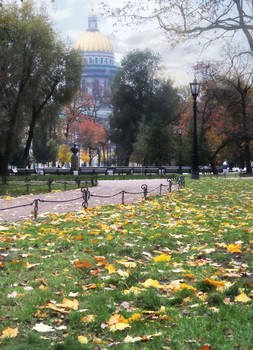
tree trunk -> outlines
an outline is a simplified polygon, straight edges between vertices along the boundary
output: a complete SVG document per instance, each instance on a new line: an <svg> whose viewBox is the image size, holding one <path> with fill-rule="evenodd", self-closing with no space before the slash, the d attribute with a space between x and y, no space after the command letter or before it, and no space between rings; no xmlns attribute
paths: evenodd
<svg viewBox="0 0 253 350"><path fill-rule="evenodd" d="M26 143L25 149L24 150L23 157L22 161L24 167L25 166L29 165L28 162L29 154L33 138L34 134L34 131L37 119L37 114L35 109L33 106L32 118L31 123L30 121L28 136Z"/></svg>
<svg viewBox="0 0 253 350"><path fill-rule="evenodd" d="M245 144L244 154L245 154L246 169L246 173L248 174L252 174L251 160L251 156L250 147L249 141L246 141Z"/></svg>
<svg viewBox="0 0 253 350"><path fill-rule="evenodd" d="M0 176L2 176L2 183L5 184L6 184L7 180L8 170L8 159L5 155L1 155L0 158Z"/></svg>
<svg viewBox="0 0 253 350"><path fill-rule="evenodd" d="M210 160L210 164L214 175L215 173L217 175L218 174L214 160L214 158L211 158Z"/></svg>

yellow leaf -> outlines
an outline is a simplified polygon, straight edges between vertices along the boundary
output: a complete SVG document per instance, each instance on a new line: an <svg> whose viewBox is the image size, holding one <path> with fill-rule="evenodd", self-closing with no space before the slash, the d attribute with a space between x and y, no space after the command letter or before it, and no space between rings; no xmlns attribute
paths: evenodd
<svg viewBox="0 0 253 350"><path fill-rule="evenodd" d="M179 288L179 290L186 289L196 291L196 288L190 285L184 283L180 283L178 290Z"/></svg>
<svg viewBox="0 0 253 350"><path fill-rule="evenodd" d="M85 316L80 320L85 323L90 323L94 321L96 317L96 316L92 314L88 314L90 315Z"/></svg>
<svg viewBox="0 0 253 350"><path fill-rule="evenodd" d="M141 284L146 288L152 287L156 288L160 288L161 287L161 283L160 285L159 281L151 279L147 279L144 283Z"/></svg>
<svg viewBox="0 0 253 350"><path fill-rule="evenodd" d="M137 287L132 286L130 289L126 290L124 290L124 294L128 295L129 294L133 293L135 295L139 295L142 291L143 290Z"/></svg>
<svg viewBox="0 0 253 350"><path fill-rule="evenodd" d="M96 344L107 344L107 342L102 340L102 339L95 336L93 339L93 343Z"/></svg>
<svg viewBox="0 0 253 350"><path fill-rule="evenodd" d="M109 274L117 272L116 271L116 270L114 266L110 264L107 264L106 267L107 271L108 269Z"/></svg>
<svg viewBox="0 0 253 350"><path fill-rule="evenodd" d="M161 254L153 259L155 260L153 261L158 262L167 262L171 260L171 255L165 254Z"/></svg>
<svg viewBox="0 0 253 350"><path fill-rule="evenodd" d="M129 319L130 322L137 321L141 319L142 315L141 313L134 313Z"/></svg>
<svg viewBox="0 0 253 350"><path fill-rule="evenodd" d="M128 323L128 319L124 318L125 317L117 313L115 314L113 314L110 318L108 322L109 327L110 326L119 322L124 323L128 324L126 323Z"/></svg>
<svg viewBox="0 0 253 350"><path fill-rule="evenodd" d="M122 330L130 327L129 324L129 320L125 318L121 315L116 313L117 314L112 315L109 320L108 322L109 328L112 332L114 332L118 330Z"/></svg>
<svg viewBox="0 0 253 350"><path fill-rule="evenodd" d="M252 300L243 292L242 292L237 296L235 297L235 301L246 303L250 302Z"/></svg>
<svg viewBox="0 0 253 350"><path fill-rule="evenodd" d="M118 269L117 272L122 278L128 278L129 276L129 271L125 271L121 269Z"/></svg>
<svg viewBox="0 0 253 350"><path fill-rule="evenodd" d="M63 298L62 305L64 307L69 308L75 310L77 310L79 305L79 303L77 299L69 300L71 299Z"/></svg>
<svg viewBox="0 0 253 350"><path fill-rule="evenodd" d="M209 278L207 278L203 280L208 283L208 284L213 286L216 287L223 287L225 286L225 282L219 281L214 280Z"/></svg>
<svg viewBox="0 0 253 350"><path fill-rule="evenodd" d="M0 335L0 339L11 338L15 338L17 336L18 332L18 328L19 327L15 328L8 327L4 329L1 336Z"/></svg>
<svg viewBox="0 0 253 350"><path fill-rule="evenodd" d="M83 344L87 344L88 342L88 338L84 336L78 336L78 339L79 343Z"/></svg>
<svg viewBox="0 0 253 350"><path fill-rule="evenodd" d="M136 263L131 261L122 260L118 260L117 262L123 265L128 268L136 268Z"/></svg>
<svg viewBox="0 0 253 350"><path fill-rule="evenodd" d="M130 325L128 324L119 322L119 323L113 325L109 327L110 331L114 332L118 330L123 330L130 327Z"/></svg>
<svg viewBox="0 0 253 350"><path fill-rule="evenodd" d="M113 240L113 236L111 235L107 235L105 239L108 241Z"/></svg>
<svg viewBox="0 0 253 350"><path fill-rule="evenodd" d="M241 244L239 243L234 243L236 244L231 244L227 246L227 251L231 253L242 253L241 248Z"/></svg>

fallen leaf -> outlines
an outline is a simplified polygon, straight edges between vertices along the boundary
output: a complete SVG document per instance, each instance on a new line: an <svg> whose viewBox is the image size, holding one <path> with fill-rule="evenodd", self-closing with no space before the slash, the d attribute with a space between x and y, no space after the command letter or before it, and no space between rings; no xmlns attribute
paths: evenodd
<svg viewBox="0 0 253 350"><path fill-rule="evenodd" d="M172 257L170 256L172 255L164 254L164 253L154 258L155 263L156 262L166 262L170 261Z"/></svg>
<svg viewBox="0 0 253 350"><path fill-rule="evenodd" d="M206 282L210 285L214 286L215 287L223 287L225 286L225 282L219 281L214 280L209 278L205 278L204 281L205 282Z"/></svg>
<svg viewBox="0 0 253 350"><path fill-rule="evenodd" d="M84 336L78 336L78 342L82 344L87 344L88 342L88 338Z"/></svg>
<svg viewBox="0 0 253 350"><path fill-rule="evenodd" d="M14 328L9 327L5 328L2 332L2 336L1 334L0 339L13 338L17 337L18 333L18 327Z"/></svg>
<svg viewBox="0 0 253 350"><path fill-rule="evenodd" d="M243 292L242 292L237 296L235 297L235 301L240 302L247 303L251 301L251 299Z"/></svg>
<svg viewBox="0 0 253 350"><path fill-rule="evenodd" d="M117 331L118 330L123 330L130 327L129 322L129 320L125 318L121 315L116 313L117 314L112 315L109 320L108 323L109 329L113 332Z"/></svg>
<svg viewBox="0 0 253 350"><path fill-rule="evenodd" d="M88 261L76 260L73 264L75 268L88 268L92 266Z"/></svg>
<svg viewBox="0 0 253 350"><path fill-rule="evenodd" d="M211 348L208 344L206 345L205 345L198 350L211 350Z"/></svg>
<svg viewBox="0 0 253 350"><path fill-rule="evenodd" d="M96 318L96 316L92 314L88 314L90 315L85 316L80 320L85 323L89 323L93 322Z"/></svg>
<svg viewBox="0 0 253 350"><path fill-rule="evenodd" d="M231 253L242 253L241 248L241 243L237 243L235 244L231 244L227 246L227 251Z"/></svg>
<svg viewBox="0 0 253 350"><path fill-rule="evenodd" d="M52 327L42 323L39 323L35 325L32 329L38 331L36 332L44 333L49 332L53 332L56 330Z"/></svg>
<svg viewBox="0 0 253 350"><path fill-rule="evenodd" d="M156 288L160 288L161 286L162 285L158 282L160 281L154 280L150 278L151 279L148 279L144 282L141 284L146 288L152 287Z"/></svg>

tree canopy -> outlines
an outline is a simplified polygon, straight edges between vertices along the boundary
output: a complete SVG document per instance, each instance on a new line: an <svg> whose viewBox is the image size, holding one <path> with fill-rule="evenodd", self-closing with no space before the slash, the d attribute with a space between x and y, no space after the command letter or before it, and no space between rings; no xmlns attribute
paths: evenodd
<svg viewBox="0 0 253 350"><path fill-rule="evenodd" d="M165 0L159 1L153 0L145 2L141 0L131 0L121 6L114 8L102 3L105 15L112 15L116 20L119 25L125 25L130 26L135 25L139 26L148 21L154 21L164 32L168 38L169 42L175 45L180 42L192 39L207 39L209 43L215 39L228 38L231 40L238 40L239 35L243 35L249 45L245 49L253 55L253 18L252 14L253 8L253 0Z"/></svg>
<svg viewBox="0 0 253 350"><path fill-rule="evenodd" d="M28 157L34 135L35 129L44 113L50 114L50 118L57 116L60 106L70 101L80 82L81 62L79 54L68 46L58 38L44 12L36 10L33 2L28 0L19 5L14 2L8 3L1 8L0 43L1 47L0 56L0 115L1 137L0 141L1 175L6 169L8 164L18 150L23 149L22 157L24 161Z"/></svg>
<svg viewBox="0 0 253 350"><path fill-rule="evenodd" d="M111 135L112 142L116 145L118 163L124 165L128 165L133 150L133 146L140 134L141 129L148 127L153 129L154 125L159 123L161 132L176 120L178 116L179 97L176 90L172 86L172 82L161 79L162 67L160 57L156 54L148 50L141 51L137 50L128 54L122 61L122 65L114 80L112 87L112 102L113 112L110 119ZM158 158L156 153L152 158L147 156L147 152L142 162L156 162ZM168 155L168 150L164 148L164 152Z"/></svg>

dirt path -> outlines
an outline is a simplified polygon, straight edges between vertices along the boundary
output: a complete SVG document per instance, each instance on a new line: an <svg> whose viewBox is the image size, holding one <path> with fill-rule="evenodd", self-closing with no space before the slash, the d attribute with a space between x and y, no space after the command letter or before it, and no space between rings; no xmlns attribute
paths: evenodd
<svg viewBox="0 0 253 350"><path fill-rule="evenodd" d="M63 213L83 210L83 194L80 189L77 189L64 192L22 196L17 198L10 198L0 199L0 218L0 222L16 221L34 217L35 204L35 200L39 199L38 204L38 217L43 216L48 213ZM140 187L144 184L147 184L148 195L156 195L160 193L161 190L164 195L168 190L168 186L169 184L166 179L149 179L141 180L100 180L97 187L90 188L90 197L88 200L88 207L93 207L105 205L122 203L122 191L125 191L124 196L124 204L140 201L144 195L144 190ZM1 210L5 208L10 208L12 209Z"/></svg>

